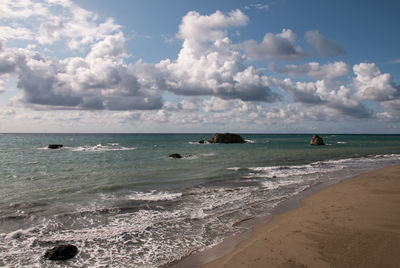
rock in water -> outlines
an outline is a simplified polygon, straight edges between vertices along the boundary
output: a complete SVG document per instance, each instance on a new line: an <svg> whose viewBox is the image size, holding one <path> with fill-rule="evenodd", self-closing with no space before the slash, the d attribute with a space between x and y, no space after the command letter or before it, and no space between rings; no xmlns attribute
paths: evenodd
<svg viewBox="0 0 400 268"><path fill-rule="evenodd" d="M320 136L316 135L313 135L310 142L310 145L314 145L318 146L321 145L325 145L324 141L323 140Z"/></svg>
<svg viewBox="0 0 400 268"><path fill-rule="evenodd" d="M171 154L168 156L175 159L179 158L183 158L182 157L180 154L176 153L172 154Z"/></svg>
<svg viewBox="0 0 400 268"><path fill-rule="evenodd" d="M49 144L48 147L50 149L59 149L63 147L63 145L61 144Z"/></svg>
<svg viewBox="0 0 400 268"><path fill-rule="evenodd" d="M245 143L245 141L240 135L229 133L223 133L225 134L220 133L216 133L210 140L207 141L210 143Z"/></svg>
<svg viewBox="0 0 400 268"><path fill-rule="evenodd" d="M59 245L55 247L46 251L44 258L51 260L67 260L71 258L75 257L78 252L78 248L76 246L72 245Z"/></svg>

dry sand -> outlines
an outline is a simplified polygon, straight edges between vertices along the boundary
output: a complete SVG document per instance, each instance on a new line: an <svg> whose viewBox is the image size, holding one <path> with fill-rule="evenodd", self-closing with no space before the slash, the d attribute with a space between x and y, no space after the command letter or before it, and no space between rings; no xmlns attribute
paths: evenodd
<svg viewBox="0 0 400 268"><path fill-rule="evenodd" d="M204 268L227 267L231 268L238 267L370 267L400 267L400 166L391 166L357 176L321 190L301 200L301 207L276 216L268 223L255 228L250 238L240 243L233 252L204 266Z"/></svg>

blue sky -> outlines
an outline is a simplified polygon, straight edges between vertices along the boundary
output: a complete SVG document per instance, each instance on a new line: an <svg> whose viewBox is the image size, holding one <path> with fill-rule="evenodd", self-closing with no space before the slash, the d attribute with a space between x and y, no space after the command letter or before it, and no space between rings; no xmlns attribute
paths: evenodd
<svg viewBox="0 0 400 268"><path fill-rule="evenodd" d="M0 2L0 132L210 132L309 133L400 133L400 37L397 33L399 1L322 1L300 0L264 1L103 1L85 0L9 1Z"/></svg>

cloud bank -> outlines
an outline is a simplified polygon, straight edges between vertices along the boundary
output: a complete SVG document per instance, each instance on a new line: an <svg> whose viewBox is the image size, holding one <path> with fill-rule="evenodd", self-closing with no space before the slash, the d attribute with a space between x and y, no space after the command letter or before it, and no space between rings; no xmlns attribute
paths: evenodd
<svg viewBox="0 0 400 268"><path fill-rule="evenodd" d="M346 119L355 120L373 119L396 122L400 119L400 88L389 73L382 73L375 63L361 63L351 66L343 61L324 62L311 61L296 65L297 60L306 61L313 53L299 46L297 35L290 29L284 29L279 33L265 33L261 42L254 40L245 40L234 44L230 34L249 25L250 18L239 8L228 13L216 12L205 16L195 11L190 11L183 17L178 29L177 37L181 40L182 46L176 58L166 58L157 63L131 62L123 27L110 18L100 19L98 15L82 8L67 0L38 2L27 1L3 1L0 5L0 15L14 27L0 25L0 93L5 92L8 79L15 77L19 91L13 99L11 105L37 110L83 112L110 111L102 115L104 120L117 120L121 122L154 122L159 123L216 125L222 122L239 126L251 123L256 125L285 123L292 124L301 121L318 121ZM315 48L318 55L324 59L347 54L341 45L325 37L316 30L305 32L304 39ZM64 58L46 55L44 47L64 44L70 55ZM10 40L27 42L25 47L8 47ZM255 67L254 61L258 64L267 62L269 72ZM3 112L2 116L17 116L15 112ZM166 93L175 96L175 101L166 99ZM32 27L27 27L26 20L31 22ZM83 114L72 114L72 118Z"/></svg>

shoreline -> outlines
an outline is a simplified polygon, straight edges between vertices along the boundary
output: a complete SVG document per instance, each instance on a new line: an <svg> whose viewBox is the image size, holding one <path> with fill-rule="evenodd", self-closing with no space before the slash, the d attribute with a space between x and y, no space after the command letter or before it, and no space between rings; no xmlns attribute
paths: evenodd
<svg viewBox="0 0 400 268"><path fill-rule="evenodd" d="M206 268L227 267L347 267L360 265L363 257L369 260L361 263L366 267L377 267L370 264L375 262L367 256L356 258L343 258L343 248L349 243L361 242L369 246L352 245L360 251L370 255L374 253L374 249L370 242L375 239L380 240L385 244L396 245L392 249L386 248L387 252L393 252L385 257L387 267L393 267L400 262L400 258L393 254L400 249L400 207L393 204L400 204L400 164L376 169L350 177L340 178L317 185L308 189L277 206L270 216L259 218L252 218L243 222L244 232L225 238L222 243L189 256L168 265L165 267L202 267ZM350 238L342 237L341 232L335 233L340 229ZM360 221L353 216L359 215L364 220ZM385 218L387 222L376 220L376 218ZM385 199L392 199L393 203L388 203ZM382 195L370 194L379 191ZM380 222L369 225L365 222L376 222ZM365 200L361 204L359 199ZM382 228L382 224L389 227ZM336 244L337 248L331 245Z"/></svg>

